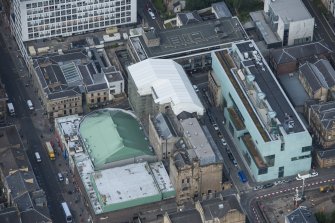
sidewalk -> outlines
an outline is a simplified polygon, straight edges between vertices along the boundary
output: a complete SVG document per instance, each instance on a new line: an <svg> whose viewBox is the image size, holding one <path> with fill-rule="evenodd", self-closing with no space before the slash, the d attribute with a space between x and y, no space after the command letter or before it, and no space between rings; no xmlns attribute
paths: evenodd
<svg viewBox="0 0 335 223"><path fill-rule="evenodd" d="M45 112L37 95L33 87L29 84L30 82L27 69L24 63L17 62L18 58L22 61L22 57L18 57L18 48L14 39L10 34L10 30L8 26L5 26L5 23L0 23L0 31L5 41L10 55L14 63L16 72L19 74L22 85L26 87L27 94L25 100L29 99L33 102L35 109L30 115L37 133L40 135L41 141L43 145L47 141L54 141L54 127L44 114ZM64 199L68 204L74 218L74 222L88 222L89 217L88 212L83 202L82 196L76 186L68 165L68 160L61 156L61 151L58 147L53 149L55 149L56 156L56 160L51 162L52 169L50 173L57 177L57 173L61 172L64 177L64 181L60 183L61 192ZM28 148L27 138L23 135L21 136L26 148ZM15 123L20 130L20 125L17 119ZM56 143L52 144L56 146Z"/></svg>

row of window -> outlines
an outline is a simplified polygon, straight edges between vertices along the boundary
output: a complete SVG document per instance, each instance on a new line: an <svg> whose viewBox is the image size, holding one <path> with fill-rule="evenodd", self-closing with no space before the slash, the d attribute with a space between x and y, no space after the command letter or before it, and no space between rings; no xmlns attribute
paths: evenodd
<svg viewBox="0 0 335 223"><path fill-rule="evenodd" d="M309 155L306 155L297 157L293 157L292 156L291 161L296 161L297 160L311 158L311 157L310 153Z"/></svg>
<svg viewBox="0 0 335 223"><path fill-rule="evenodd" d="M63 108L59 106L55 107L52 107L52 109L53 111L62 109L66 109L67 108L67 104L65 104L64 103ZM77 106L77 103L73 103L75 104L69 104L68 108L72 108ZM77 108L74 109L77 111Z"/></svg>
<svg viewBox="0 0 335 223"><path fill-rule="evenodd" d="M116 24L122 24L120 23L131 22L130 17L129 17L125 19L122 19L98 22L92 23L88 23L66 27L54 29L55 28L51 29L50 28L46 29L44 33L42 32L44 31L42 27L41 28L35 27L34 29L32 28L28 28L28 36L30 39L33 38L47 36L59 34L86 30L96 28L100 28Z"/></svg>
<svg viewBox="0 0 335 223"><path fill-rule="evenodd" d="M50 1L45 1L33 3L30 3L26 4L26 8L28 9L40 7L43 7L51 5L58 5L64 3L73 3L71 4L75 6L73 7L89 5L92 4L96 4L106 2L111 2L111 3L116 5L117 6L128 4L132 3L131 2L131 0L117 0L119 1L113 0L100 0L82 1L77 2L74 0L48 0ZM76 4L73 4L74 3Z"/></svg>
<svg viewBox="0 0 335 223"><path fill-rule="evenodd" d="M90 17L91 17L95 16L94 20L95 19L99 18L100 20L105 19L113 18L117 18L129 16L132 15L130 11L119 13L106 13L102 12L100 13L96 11L94 12L84 13L72 14L74 15L68 14L65 11L61 13L61 16L48 18L43 19L43 17L34 17L36 18L30 17L28 19L28 26L39 25L47 24L52 23L66 21L74 20L74 23L77 19L82 21L86 20Z"/></svg>
<svg viewBox="0 0 335 223"><path fill-rule="evenodd" d="M125 13L127 14L122 13L122 15L114 16L115 15L111 15L101 16L103 15L97 16L95 14L94 18L92 14L89 14L89 16L82 18L80 15L79 17L75 16L67 16L49 19L42 20L38 21L28 21L26 26L31 27L36 26L45 25L45 27L49 27L49 23L51 27L59 26L57 27L66 26L70 26L88 22L108 20L112 20L116 18L119 20L127 20L128 16L130 20L130 13Z"/></svg>
<svg viewBox="0 0 335 223"><path fill-rule="evenodd" d="M103 97L103 99L102 101L100 97L99 96L95 102L95 99L93 99L95 98L91 99L91 104L94 104L96 102L96 103L105 102L107 101L107 97Z"/></svg>
<svg viewBox="0 0 335 223"><path fill-rule="evenodd" d="M91 93L91 97L94 97L95 94L93 93ZM103 95L107 95L107 92L103 92ZM98 91L97 96L100 96L100 92L99 93Z"/></svg>
<svg viewBox="0 0 335 223"><path fill-rule="evenodd" d="M71 13L71 9L73 13L90 11L94 10L98 10L111 12L114 11L118 12L122 11L129 10L131 9L131 5L124 6L120 7L116 7L112 5L108 5L94 6L79 8L77 6L75 7L71 7L71 5L67 6L63 5L63 6L56 7L52 6L39 9L31 10L27 10L27 15L44 14L44 16L48 16L50 14L58 14L62 11L66 9L68 13Z"/></svg>
<svg viewBox="0 0 335 223"><path fill-rule="evenodd" d="M30 16L28 16L26 20L31 21L41 20L42 21L52 19L68 20L71 19L82 18L95 15L95 16L99 15L103 15L107 17L111 17L115 16L118 17L126 15L130 17L131 11L128 11L130 10L119 12L120 11L108 10L102 10L94 11L90 10L86 12L74 12L74 10L65 10L54 13L48 14L49 13Z"/></svg>

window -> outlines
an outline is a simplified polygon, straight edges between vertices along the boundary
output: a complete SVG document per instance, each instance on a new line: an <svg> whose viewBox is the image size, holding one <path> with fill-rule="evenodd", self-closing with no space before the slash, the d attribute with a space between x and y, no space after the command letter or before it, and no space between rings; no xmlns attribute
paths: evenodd
<svg viewBox="0 0 335 223"><path fill-rule="evenodd" d="M281 151L284 151L285 149L285 143L282 142L281 145Z"/></svg>
<svg viewBox="0 0 335 223"><path fill-rule="evenodd" d="M258 175L261 175L269 173L268 172L268 168L262 168L258 170Z"/></svg>
<svg viewBox="0 0 335 223"><path fill-rule="evenodd" d="M94 99L91 99L91 103L94 103Z"/></svg>
<svg viewBox="0 0 335 223"><path fill-rule="evenodd" d="M302 152L310 152L312 150L312 146L304 146L306 147L302 147Z"/></svg>
<svg viewBox="0 0 335 223"><path fill-rule="evenodd" d="M264 158L269 167L270 167L274 166L275 162L275 155L268 155L270 156L265 156Z"/></svg>
<svg viewBox="0 0 335 223"><path fill-rule="evenodd" d="M278 178L284 177L284 166L280 167L279 166L278 174Z"/></svg>

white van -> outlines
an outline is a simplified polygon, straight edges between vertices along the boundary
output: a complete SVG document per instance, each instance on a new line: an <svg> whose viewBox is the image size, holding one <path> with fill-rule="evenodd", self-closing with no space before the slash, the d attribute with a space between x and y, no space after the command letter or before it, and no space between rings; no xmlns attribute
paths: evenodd
<svg viewBox="0 0 335 223"><path fill-rule="evenodd" d="M38 163L42 161L39 153L37 152L35 152L35 156L36 160Z"/></svg>
<svg viewBox="0 0 335 223"><path fill-rule="evenodd" d="M27 100L27 103L29 110L34 110L34 108L33 104L31 100Z"/></svg>

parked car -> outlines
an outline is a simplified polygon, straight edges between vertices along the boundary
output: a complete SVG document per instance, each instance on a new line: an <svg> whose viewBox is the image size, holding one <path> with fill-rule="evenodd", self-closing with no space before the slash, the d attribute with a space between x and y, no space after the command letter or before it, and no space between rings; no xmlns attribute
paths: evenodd
<svg viewBox="0 0 335 223"><path fill-rule="evenodd" d="M222 138L221 141L223 146L227 146L227 144L225 140L225 139Z"/></svg>
<svg viewBox="0 0 335 223"><path fill-rule="evenodd" d="M279 181L275 181L274 184L274 185L278 185L284 183L284 181L278 180Z"/></svg>
<svg viewBox="0 0 335 223"><path fill-rule="evenodd" d="M59 172L57 175L58 176L58 180L61 182L65 180L64 179L62 173Z"/></svg>
<svg viewBox="0 0 335 223"><path fill-rule="evenodd" d="M256 191L262 189L263 189L263 185L258 185L254 187L253 190Z"/></svg>
<svg viewBox="0 0 335 223"><path fill-rule="evenodd" d="M234 159L232 161L234 166L237 167L238 167L237 161Z"/></svg>
<svg viewBox="0 0 335 223"><path fill-rule="evenodd" d="M213 126L216 131L220 130L219 129L216 123L214 123Z"/></svg>
<svg viewBox="0 0 335 223"><path fill-rule="evenodd" d="M264 189L269 188L274 186L274 184L272 183L266 183L268 184L264 184L263 187Z"/></svg>

